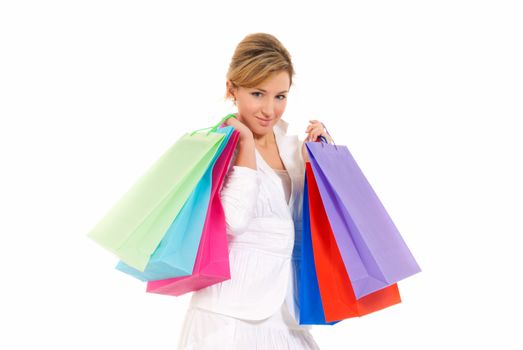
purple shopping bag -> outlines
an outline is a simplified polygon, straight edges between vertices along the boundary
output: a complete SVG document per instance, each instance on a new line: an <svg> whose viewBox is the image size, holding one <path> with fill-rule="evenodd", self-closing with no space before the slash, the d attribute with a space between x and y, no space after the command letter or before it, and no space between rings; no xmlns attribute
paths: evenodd
<svg viewBox="0 0 523 350"><path fill-rule="evenodd" d="M346 269L353 287L356 300L397 282L421 271L417 263L387 212L346 146L332 145L321 142L307 142L306 145L316 181L318 185L323 203Z"/></svg>

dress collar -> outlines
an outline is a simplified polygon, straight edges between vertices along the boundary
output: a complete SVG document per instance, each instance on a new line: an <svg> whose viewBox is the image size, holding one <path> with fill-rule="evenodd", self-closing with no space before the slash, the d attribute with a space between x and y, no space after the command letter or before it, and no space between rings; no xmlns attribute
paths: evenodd
<svg viewBox="0 0 523 350"><path fill-rule="evenodd" d="M287 122L281 118L280 119L274 126L273 129L275 132L275 133L277 132L282 135L285 135L287 132L288 126L288 122Z"/></svg>
<svg viewBox="0 0 523 350"><path fill-rule="evenodd" d="M267 164L257 149L255 147L255 153L257 160L257 168L261 171L269 176L281 190L281 194L285 203L289 208L293 203L294 197L295 180L293 175L296 171L296 165L292 158L293 145L296 141L297 136L289 135L286 134L288 127L288 122L281 119L274 125L273 129L280 156L288 173L291 178L291 197L288 203L286 200L284 191L281 185L281 179L277 172Z"/></svg>

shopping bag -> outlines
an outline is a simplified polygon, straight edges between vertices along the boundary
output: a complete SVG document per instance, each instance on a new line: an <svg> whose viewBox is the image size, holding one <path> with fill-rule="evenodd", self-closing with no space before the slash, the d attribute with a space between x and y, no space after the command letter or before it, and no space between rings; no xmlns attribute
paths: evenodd
<svg viewBox="0 0 523 350"><path fill-rule="evenodd" d="M331 325L337 322L328 323L326 322L320 293L318 283L312 248L310 225L307 177L305 177L303 200L302 219L303 223L301 241L301 253L297 261L296 265L298 279L297 282L297 289L299 308L299 324L306 325Z"/></svg>
<svg viewBox="0 0 523 350"><path fill-rule="evenodd" d="M171 224L162 240L152 255L144 271L137 270L121 261L116 265L117 269L143 281L158 280L191 275L194 265L209 204L212 184L212 173L218 158L228 156L222 152L229 141L234 128L230 126L223 128L219 128L217 132L224 133L225 137L210 165L182 208L179 214ZM224 164L223 160L218 166Z"/></svg>
<svg viewBox="0 0 523 350"><path fill-rule="evenodd" d="M150 256L158 245L170 224L178 214L190 194L203 175L224 139L224 134L212 132L204 133L193 133L184 135L163 154L138 180L108 212L88 234L90 238L114 253L123 261L129 265L141 271L145 269ZM230 114L223 119L235 116Z"/></svg>
<svg viewBox="0 0 523 350"><path fill-rule="evenodd" d="M309 156L311 165L334 236L357 299L361 298L421 271L418 265L397 229L388 214L346 146L333 145L322 142L307 142L306 146Z"/></svg>
<svg viewBox="0 0 523 350"><path fill-rule="evenodd" d="M207 214L204 225L193 271L191 275L167 279L151 281L147 283L147 292L154 293L178 296L193 291L230 279L230 272L228 246L228 242L226 230L225 214L221 201L219 192L221 188L236 146L239 136L239 132L235 131L223 152L226 156L220 158L214 168L212 176L212 185L210 205Z"/></svg>
<svg viewBox="0 0 523 350"><path fill-rule="evenodd" d="M348 318L365 315L399 303L401 300L397 284L393 284L363 297L357 301L348 275L326 214L315 178L310 163L306 163L306 174L307 192L309 207L310 228L314 261L325 320L329 322L342 320Z"/></svg>

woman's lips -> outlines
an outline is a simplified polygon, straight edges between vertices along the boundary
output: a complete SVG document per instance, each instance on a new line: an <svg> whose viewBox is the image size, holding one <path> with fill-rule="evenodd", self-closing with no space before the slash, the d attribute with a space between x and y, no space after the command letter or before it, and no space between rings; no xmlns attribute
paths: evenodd
<svg viewBox="0 0 523 350"><path fill-rule="evenodd" d="M270 120L263 119L256 117L259 121L260 124L265 127L270 125L271 120Z"/></svg>

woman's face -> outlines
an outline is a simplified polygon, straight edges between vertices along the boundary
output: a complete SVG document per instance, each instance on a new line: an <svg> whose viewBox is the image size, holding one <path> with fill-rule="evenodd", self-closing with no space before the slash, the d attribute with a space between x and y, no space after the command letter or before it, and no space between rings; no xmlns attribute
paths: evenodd
<svg viewBox="0 0 523 350"><path fill-rule="evenodd" d="M262 136L272 131L273 126L278 122L285 110L290 82L289 73L285 71L275 73L258 86L253 88L239 87L232 92L236 100L236 104L238 108L238 119L243 123L257 136Z"/></svg>

